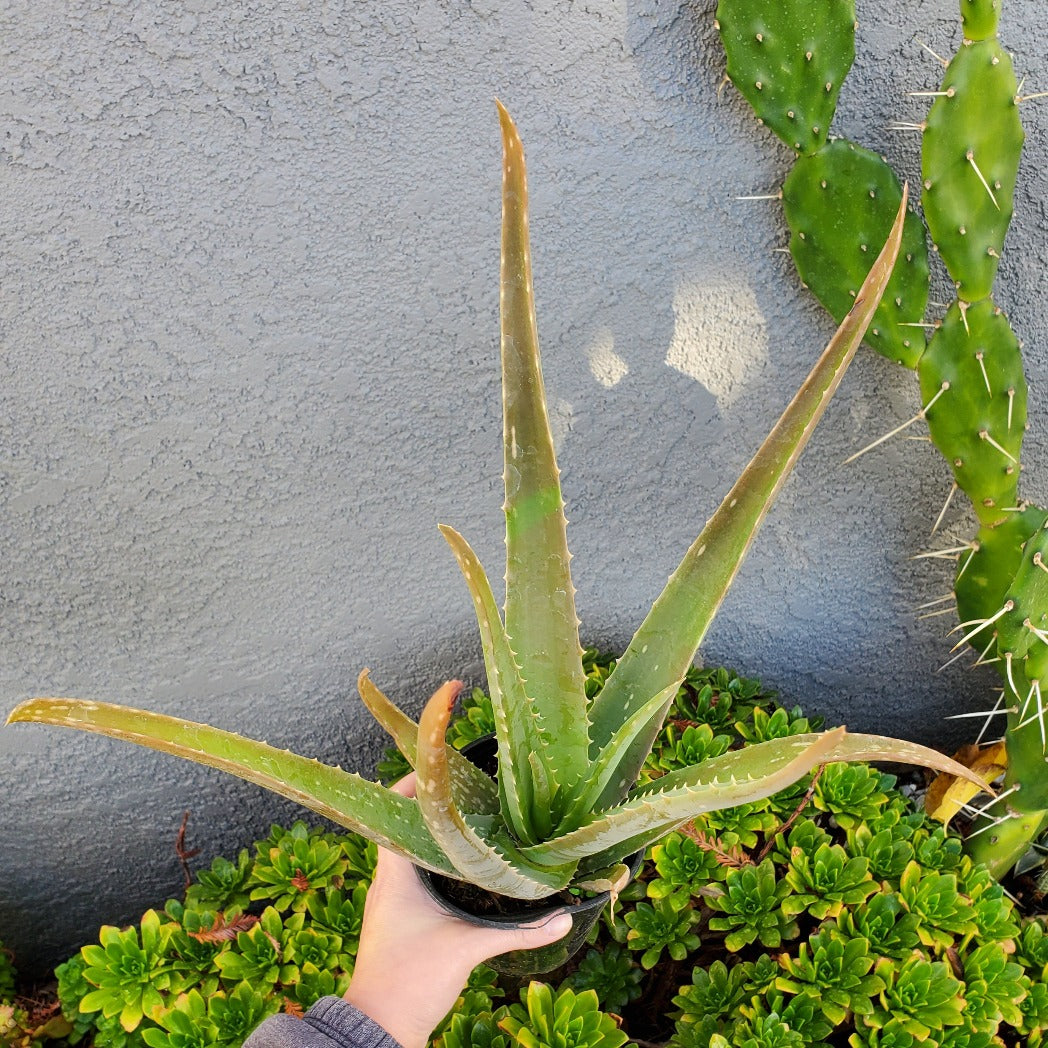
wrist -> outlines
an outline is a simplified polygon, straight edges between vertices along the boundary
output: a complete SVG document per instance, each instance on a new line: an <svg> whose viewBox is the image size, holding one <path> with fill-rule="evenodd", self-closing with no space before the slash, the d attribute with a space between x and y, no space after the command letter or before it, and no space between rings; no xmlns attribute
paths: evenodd
<svg viewBox="0 0 1048 1048"><path fill-rule="evenodd" d="M342 998L380 1026L404 1048L423 1048L427 1045L431 1028L421 1029L422 1024L410 1014L411 1010L389 982L373 984L363 977L354 977Z"/></svg>

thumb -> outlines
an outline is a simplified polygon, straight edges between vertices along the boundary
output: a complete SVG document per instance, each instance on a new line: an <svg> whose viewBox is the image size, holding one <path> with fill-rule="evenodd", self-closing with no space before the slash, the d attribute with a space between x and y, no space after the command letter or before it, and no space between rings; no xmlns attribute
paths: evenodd
<svg viewBox="0 0 1048 1048"><path fill-rule="evenodd" d="M532 949L551 944L563 938L571 931L573 924L570 914L566 911L561 911L539 921L513 928L501 929L484 929L477 937L477 945L484 950L484 959L512 950Z"/></svg>

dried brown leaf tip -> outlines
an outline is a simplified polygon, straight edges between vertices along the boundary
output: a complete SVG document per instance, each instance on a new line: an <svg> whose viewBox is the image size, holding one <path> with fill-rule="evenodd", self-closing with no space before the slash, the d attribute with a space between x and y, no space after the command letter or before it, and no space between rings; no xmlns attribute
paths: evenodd
<svg viewBox="0 0 1048 1048"><path fill-rule="evenodd" d="M216 913L215 921L211 928L197 931L186 931L189 936L200 942L224 942L234 940L239 933L247 931L259 921L259 916L244 914L238 915L227 921L222 913Z"/></svg>

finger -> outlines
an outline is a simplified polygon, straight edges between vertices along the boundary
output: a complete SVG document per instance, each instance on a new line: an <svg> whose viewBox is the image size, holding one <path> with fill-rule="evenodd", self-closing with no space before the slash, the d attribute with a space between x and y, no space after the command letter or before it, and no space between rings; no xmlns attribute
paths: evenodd
<svg viewBox="0 0 1048 1048"><path fill-rule="evenodd" d="M481 953L481 959L485 960L498 954L514 950L533 949L551 944L563 938L571 931L573 924L571 916L565 911L561 911L548 918L543 919L541 923L504 929L476 929L477 948Z"/></svg>
<svg viewBox="0 0 1048 1048"><path fill-rule="evenodd" d="M378 869L384 871L392 870L401 872L401 878L406 877L401 868L411 870L411 864L409 860L381 846L378 849ZM411 771L388 787L391 791L408 798L414 798L416 789L416 773Z"/></svg>
<svg viewBox="0 0 1048 1048"><path fill-rule="evenodd" d="M391 790L405 797L414 797L416 793L416 775L414 771L411 771L398 780L389 787Z"/></svg>

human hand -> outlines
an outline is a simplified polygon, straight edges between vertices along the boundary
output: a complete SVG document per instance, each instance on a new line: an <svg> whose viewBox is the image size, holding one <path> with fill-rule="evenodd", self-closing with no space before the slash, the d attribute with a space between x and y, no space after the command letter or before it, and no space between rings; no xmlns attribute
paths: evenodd
<svg viewBox="0 0 1048 1048"><path fill-rule="evenodd" d="M376 873L366 899L360 944L353 976L344 999L374 1020L407 1048L424 1048L432 1031L455 1003L473 968L493 956L507 951L545 946L565 936L571 928L571 917L565 912L524 927L502 929L473 926L444 913L423 888L410 861L380 847ZM415 796L415 776L411 773L391 788L406 796Z"/></svg>

